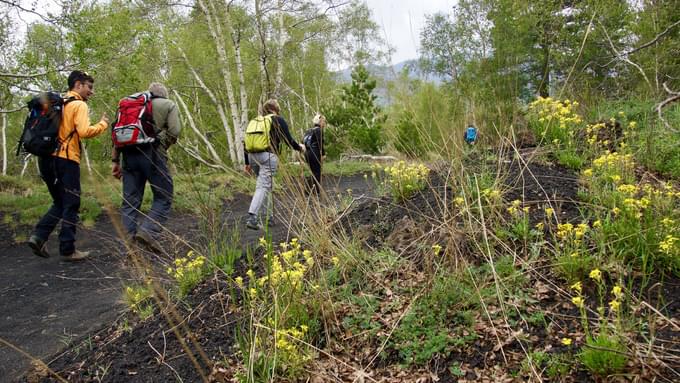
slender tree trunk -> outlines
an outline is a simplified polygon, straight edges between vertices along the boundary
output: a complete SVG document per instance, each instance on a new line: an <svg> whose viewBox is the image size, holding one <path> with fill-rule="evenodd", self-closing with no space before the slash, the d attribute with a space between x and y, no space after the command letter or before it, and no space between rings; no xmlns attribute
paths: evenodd
<svg viewBox="0 0 680 383"><path fill-rule="evenodd" d="M224 167L223 162L214 148L207 137L198 129L191 113L183 99L176 90L172 90L178 102L184 111L189 125L198 137L205 145L209 153L216 165Z"/></svg>
<svg viewBox="0 0 680 383"><path fill-rule="evenodd" d="M265 100L271 96L271 89L269 75L267 68L267 62L266 37L266 33L263 26L262 17L261 0L255 0L255 20L260 42L260 57L259 61L260 71L261 93L259 103L261 106ZM258 113L262 111L258 111Z"/></svg>
<svg viewBox="0 0 680 383"><path fill-rule="evenodd" d="M232 38L234 52L234 56L239 84L240 102L241 111L240 124L237 129L235 126L235 144L237 156L239 163L245 163L243 146L244 138L244 132L248 122L248 99L241 54L241 30L235 31L232 26L231 20L227 18L226 25L228 29L228 33ZM225 9L228 9L229 5L229 0L225 0Z"/></svg>
<svg viewBox="0 0 680 383"><path fill-rule="evenodd" d="M24 159L21 172L20 173L20 179L21 177L22 179L31 160L32 156L29 155L26 159L25 157Z"/></svg>
<svg viewBox="0 0 680 383"><path fill-rule="evenodd" d="M2 157L3 161L2 168L2 175L6 175L7 173L7 149L6 134L7 122L7 118L5 113L2 113L2 129L1 133L2 143Z"/></svg>
<svg viewBox="0 0 680 383"><path fill-rule="evenodd" d="M92 170L91 164L89 159L89 155L86 147L84 143L82 145L82 150L86 164L86 167L90 176L92 176L93 171Z"/></svg>
<svg viewBox="0 0 680 383"><path fill-rule="evenodd" d="M233 164L241 163L237 154L240 146L238 143L238 138L235 139L236 134L232 134L228 121L225 110L222 104L211 89L207 87L207 86L195 69L190 63L184 52L179 45L177 45L178 49L194 78L198 83L201 88L209 97L216 107L226 134L227 138L230 159ZM190 114L188 108L185 107L187 114ZM178 93L174 91L177 97L179 97ZM236 133L237 128L233 129Z"/></svg>
<svg viewBox="0 0 680 383"><path fill-rule="evenodd" d="M283 0L278 0L278 38L276 58L276 69L275 88L274 93L278 98L282 93L284 61L284 47L286 40L285 27L284 23Z"/></svg>
<svg viewBox="0 0 680 383"><path fill-rule="evenodd" d="M230 105L230 112L232 120L232 125L235 129L235 136L239 136L236 133L240 124L239 118L240 118L239 108L236 101L233 87L231 81L232 77L224 43L224 39L221 25L217 17L212 0L207 0L208 4L206 7L206 0L198 0L198 3L205 15L208 23L208 28L217 48L219 64L221 73L224 79L228 101ZM243 163L243 153L236 153L240 163Z"/></svg>

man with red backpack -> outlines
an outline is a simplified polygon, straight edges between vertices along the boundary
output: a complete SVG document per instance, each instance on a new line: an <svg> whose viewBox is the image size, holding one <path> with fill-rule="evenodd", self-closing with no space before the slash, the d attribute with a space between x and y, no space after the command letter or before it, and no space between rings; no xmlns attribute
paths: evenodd
<svg viewBox="0 0 680 383"><path fill-rule="evenodd" d="M117 119L112 128L112 138L114 145L112 161L112 176L123 180L123 200L121 210L122 222L129 238L138 241L157 252L162 250L159 241L161 226L167 219L171 208L173 197L173 180L167 165L167 149L176 142L181 130L179 114L176 104L168 98L167 88L161 83L151 83L147 92L140 93L127 97L120 101ZM154 198L151 209L145 219L138 225L145 186L148 181Z"/></svg>
<svg viewBox="0 0 680 383"><path fill-rule="evenodd" d="M40 175L46 184L52 199L52 205L36 226L27 243L31 248L34 254L46 258L50 256L45 246L49 236L61 220L59 253L64 260L75 261L85 259L90 253L76 250L75 245L76 225L79 219L80 195L81 191L80 170L81 139L96 137L108 127L108 119L104 113L97 124L90 125L87 101L93 95L94 79L86 73L77 70L70 73L68 80L69 91L66 95L61 115L53 153L38 156Z"/></svg>

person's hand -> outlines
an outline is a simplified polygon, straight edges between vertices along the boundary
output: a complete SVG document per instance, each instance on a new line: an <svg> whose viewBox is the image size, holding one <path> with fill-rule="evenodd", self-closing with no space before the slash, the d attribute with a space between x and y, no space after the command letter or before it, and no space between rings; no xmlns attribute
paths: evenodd
<svg viewBox="0 0 680 383"><path fill-rule="evenodd" d="M252 169L251 165L245 165L244 170L244 172L248 175L252 175Z"/></svg>
<svg viewBox="0 0 680 383"><path fill-rule="evenodd" d="M299 143L300 151L301 153L305 153L306 151L306 147L304 145L300 144Z"/></svg>
<svg viewBox="0 0 680 383"><path fill-rule="evenodd" d="M107 113L103 113L101 117L100 121L102 121L106 123L108 125L110 121L109 120L106 114Z"/></svg>
<svg viewBox="0 0 680 383"><path fill-rule="evenodd" d="M112 162L112 176L116 178L117 179L121 179L122 175L120 164L116 162Z"/></svg>

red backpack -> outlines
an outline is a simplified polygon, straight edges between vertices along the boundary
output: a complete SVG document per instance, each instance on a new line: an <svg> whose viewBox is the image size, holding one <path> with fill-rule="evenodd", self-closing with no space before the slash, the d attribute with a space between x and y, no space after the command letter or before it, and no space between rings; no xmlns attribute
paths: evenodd
<svg viewBox="0 0 680 383"><path fill-rule="evenodd" d="M117 149L145 144L154 143L156 135L152 112L152 95L148 92L142 92L131 95L120 100L118 107L118 111L116 121L112 128L112 140L114 145Z"/></svg>

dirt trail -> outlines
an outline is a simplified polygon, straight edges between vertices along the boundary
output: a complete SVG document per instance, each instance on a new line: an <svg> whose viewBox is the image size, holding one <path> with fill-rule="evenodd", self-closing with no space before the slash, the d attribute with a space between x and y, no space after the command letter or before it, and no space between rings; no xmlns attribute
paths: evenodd
<svg viewBox="0 0 680 383"><path fill-rule="evenodd" d="M47 362L61 350L95 336L98 330L105 329L127 309L121 300L122 286L129 277L126 261L114 236L110 231L110 218L103 214L92 229L79 228L77 248L92 251L92 259L81 263L68 263L60 260L58 254L58 243L55 232L47 245L52 257L45 259L34 256L25 245L14 243L14 232L29 233L31 228L13 229L6 225L0 224L0 260L4 266L0 270L0 337L32 356ZM225 204L222 218L228 225L239 225L242 244L254 244L260 238L261 232L242 229L250 200L250 195L238 194ZM0 344L0 382L11 381L23 374L30 367L30 359ZM367 192L370 188L362 175L342 177L327 177L325 186L329 193L335 194L350 188L359 193ZM199 224L195 217L174 213L166 226L187 241L196 238ZM278 241L286 239L287 231L284 225L275 226L272 235ZM278 208L277 214L284 217L289 213L283 208ZM4 216L0 212L0 222Z"/></svg>

